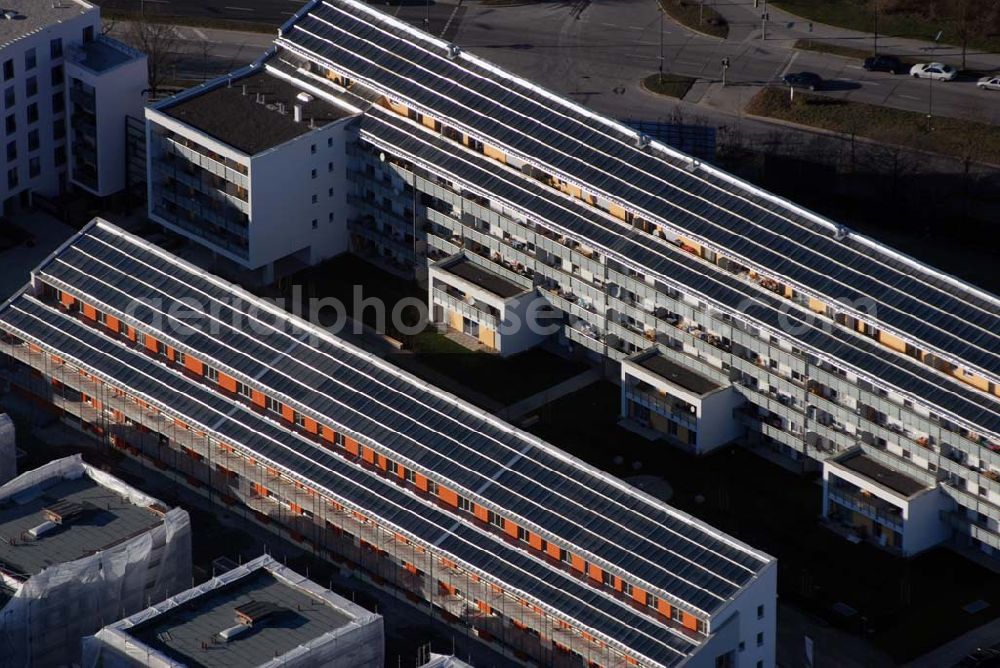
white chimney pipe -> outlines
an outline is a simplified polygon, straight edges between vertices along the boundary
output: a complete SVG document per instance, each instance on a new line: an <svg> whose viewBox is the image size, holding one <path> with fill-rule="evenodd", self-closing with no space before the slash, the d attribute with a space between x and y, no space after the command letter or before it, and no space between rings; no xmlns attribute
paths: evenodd
<svg viewBox="0 0 1000 668"><path fill-rule="evenodd" d="M303 118L303 108L301 104L294 104L294 122L298 123L302 122Z"/></svg>

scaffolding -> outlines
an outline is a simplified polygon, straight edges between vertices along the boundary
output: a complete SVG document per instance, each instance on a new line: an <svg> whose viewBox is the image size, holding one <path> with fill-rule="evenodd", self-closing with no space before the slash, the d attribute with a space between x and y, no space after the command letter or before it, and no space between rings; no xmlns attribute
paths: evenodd
<svg viewBox="0 0 1000 668"><path fill-rule="evenodd" d="M470 571L448 557L413 542L370 517L321 494L257 460L254 454L220 441L169 416L119 388L104 383L84 371L30 345L0 338L0 352L24 364L11 370L11 383L60 411L64 421L109 444L112 448L259 525L322 557L355 570L357 575L393 592L437 618L459 626L513 660L559 668L578 667L581 661L608 668L628 668L643 663L627 657L623 650L576 628L570 618L562 618L491 581L485 574Z"/></svg>
<svg viewBox="0 0 1000 668"><path fill-rule="evenodd" d="M187 512L179 508L168 510L159 502L115 478L84 463L80 454L55 461L21 475L0 487L0 503L17 503L63 481L88 477L96 484L136 506L147 508L163 519L146 530L82 558L52 565L38 573L25 576L4 572L4 583L15 592L0 612L0 666L13 668L67 665L80 662L80 637L95 633L103 624L145 607L152 600L158 600L189 586L191 579L191 547L190 524Z"/></svg>

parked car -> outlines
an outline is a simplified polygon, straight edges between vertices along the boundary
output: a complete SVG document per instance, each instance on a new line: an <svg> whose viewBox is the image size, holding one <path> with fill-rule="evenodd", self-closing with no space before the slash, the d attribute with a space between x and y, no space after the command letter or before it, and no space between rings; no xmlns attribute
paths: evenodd
<svg viewBox="0 0 1000 668"><path fill-rule="evenodd" d="M978 80L977 85L980 89L987 90L1000 90L1000 74L983 77Z"/></svg>
<svg viewBox="0 0 1000 668"><path fill-rule="evenodd" d="M782 78L783 84L797 88L805 88L811 91L819 90L822 86L823 82L822 78L817 74L809 72L788 73Z"/></svg>
<svg viewBox="0 0 1000 668"><path fill-rule="evenodd" d="M866 58L863 63L863 69L870 71L882 71L889 72L893 74L900 74L906 71L905 65L898 57L891 55L879 55Z"/></svg>
<svg viewBox="0 0 1000 668"><path fill-rule="evenodd" d="M1000 650L992 648L979 648L965 657L957 664L957 668L997 668L1000 664Z"/></svg>
<svg viewBox="0 0 1000 668"><path fill-rule="evenodd" d="M931 63L919 63L913 66L910 70L910 74L915 78L924 78L947 81L955 79L958 73L957 69L949 65L933 62Z"/></svg>

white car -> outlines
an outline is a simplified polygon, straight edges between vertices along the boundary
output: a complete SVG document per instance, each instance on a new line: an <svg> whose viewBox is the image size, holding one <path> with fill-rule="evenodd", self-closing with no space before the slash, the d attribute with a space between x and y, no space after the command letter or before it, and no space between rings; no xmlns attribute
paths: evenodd
<svg viewBox="0 0 1000 668"><path fill-rule="evenodd" d="M987 90L1000 90L1000 75L995 75L991 76L987 76L979 79L977 85L980 89Z"/></svg>
<svg viewBox="0 0 1000 668"><path fill-rule="evenodd" d="M952 66L940 63L933 62L931 63L920 63L913 66L910 70L910 75L916 78L926 78L938 80L949 81L955 79L958 73L956 69Z"/></svg>

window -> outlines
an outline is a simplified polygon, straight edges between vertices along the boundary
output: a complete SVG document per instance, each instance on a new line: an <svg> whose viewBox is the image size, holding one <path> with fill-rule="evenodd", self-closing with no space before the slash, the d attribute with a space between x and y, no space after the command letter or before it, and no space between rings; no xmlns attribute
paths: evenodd
<svg viewBox="0 0 1000 668"><path fill-rule="evenodd" d="M474 505L469 499L459 496L458 499L458 509L468 512L473 512Z"/></svg>
<svg viewBox="0 0 1000 668"><path fill-rule="evenodd" d="M437 496L439 492L439 487L437 483L432 480L427 480L427 490L429 494Z"/></svg>
<svg viewBox="0 0 1000 668"><path fill-rule="evenodd" d="M13 161L17 159L17 146L16 141L11 141L13 142L8 143L6 149L6 155L8 161Z"/></svg>
<svg viewBox="0 0 1000 668"><path fill-rule="evenodd" d="M56 166L61 166L67 163L67 150L65 146L57 146L54 152L54 157Z"/></svg>
<svg viewBox="0 0 1000 668"><path fill-rule="evenodd" d="M300 413L296 411L293 415L293 419L294 423L297 427L304 428L305 426L305 417Z"/></svg>
<svg viewBox="0 0 1000 668"><path fill-rule="evenodd" d="M571 563L571 557L567 550L560 548L560 553L559 551L560 556L559 558L561 563L567 563L567 564Z"/></svg>
<svg viewBox="0 0 1000 668"><path fill-rule="evenodd" d="M9 169L7 176L8 187L12 189L17 187L19 182L18 173L16 167Z"/></svg>
<svg viewBox="0 0 1000 668"><path fill-rule="evenodd" d="M764 615L764 605L758 605L757 608L757 619L763 619Z"/></svg>
<svg viewBox="0 0 1000 668"><path fill-rule="evenodd" d="M333 162L329 162L328 165L328 172L331 173L333 172L334 168L334 164Z"/></svg>
<svg viewBox="0 0 1000 668"><path fill-rule="evenodd" d="M707 623L701 619L696 619L696 630L700 633L707 634Z"/></svg>
<svg viewBox="0 0 1000 668"><path fill-rule="evenodd" d="M278 401L269 396L267 396L265 400L265 405L267 409L276 413L282 413L282 404Z"/></svg>
<svg viewBox="0 0 1000 668"><path fill-rule="evenodd" d="M25 61L25 69L30 70L36 67L37 63L37 53L35 48L31 48L26 50L24 55Z"/></svg>
<svg viewBox="0 0 1000 668"><path fill-rule="evenodd" d="M33 178L39 176L41 171L40 158L36 156L29 159L29 178Z"/></svg>
<svg viewBox="0 0 1000 668"><path fill-rule="evenodd" d="M37 102L28 105L26 109L27 120L29 124L37 122L39 118L39 111Z"/></svg>
<svg viewBox="0 0 1000 668"><path fill-rule="evenodd" d="M180 351L175 351L175 362L181 365L185 364L186 358L186 354Z"/></svg>
<svg viewBox="0 0 1000 668"><path fill-rule="evenodd" d="M318 202L318 195L314 194L313 194L311 198L312 204L317 204Z"/></svg>
<svg viewBox="0 0 1000 668"><path fill-rule="evenodd" d="M5 128L8 135L15 133L17 128L16 123L16 118L14 114L11 114L6 117L5 122Z"/></svg>
<svg viewBox="0 0 1000 668"><path fill-rule="evenodd" d="M311 222L311 226L313 230L318 229L318 219L314 219Z"/></svg>
<svg viewBox="0 0 1000 668"><path fill-rule="evenodd" d="M88 26L83 29L82 36L83 42L86 43L93 41L94 37L94 26Z"/></svg>
<svg viewBox="0 0 1000 668"><path fill-rule="evenodd" d="M651 608L656 609L658 608L658 601L659 601L658 597L652 594L647 593L646 598L646 605Z"/></svg>
<svg viewBox="0 0 1000 668"><path fill-rule="evenodd" d="M96 315L96 320L99 324L106 325L107 323L107 317L106 313L97 310Z"/></svg>
<svg viewBox="0 0 1000 668"><path fill-rule="evenodd" d="M50 59L56 59L61 58L63 54L63 44L61 38L56 38L51 40L50 45Z"/></svg>
<svg viewBox="0 0 1000 668"><path fill-rule="evenodd" d="M311 172L311 177L312 179L316 179L318 174L316 169L312 169Z"/></svg>
<svg viewBox="0 0 1000 668"><path fill-rule="evenodd" d="M146 337L145 333L141 332L136 332L136 341L138 345L144 347L146 344Z"/></svg>
<svg viewBox="0 0 1000 668"><path fill-rule="evenodd" d="M3 77L4 81L10 81L14 76L14 64L12 59L9 59L3 62Z"/></svg>
<svg viewBox="0 0 1000 668"><path fill-rule="evenodd" d="M52 86L58 86L64 83L64 71L62 65L58 65L51 68L51 82Z"/></svg>
<svg viewBox="0 0 1000 668"><path fill-rule="evenodd" d="M66 135L66 126L64 120L58 119L53 122L53 136L56 141L63 139Z"/></svg>
<svg viewBox="0 0 1000 668"><path fill-rule="evenodd" d="M310 150L312 155L317 153L317 146L314 144L312 144Z"/></svg>
<svg viewBox="0 0 1000 668"><path fill-rule="evenodd" d="M675 606L671 606L671 619L678 623L683 623L683 612L679 608Z"/></svg>
<svg viewBox="0 0 1000 668"><path fill-rule="evenodd" d="M399 467L398 463L391 460L387 460L387 464L386 469L388 473L397 476L399 475Z"/></svg>
<svg viewBox="0 0 1000 668"><path fill-rule="evenodd" d="M241 382L237 382L237 394L238 394L248 399L252 399L252 389L247 385Z"/></svg>
<svg viewBox="0 0 1000 668"><path fill-rule="evenodd" d="M602 571L602 584L609 587L613 587L613 576L609 572L605 570L606 571Z"/></svg>
<svg viewBox="0 0 1000 668"><path fill-rule="evenodd" d="M218 382L219 374L218 370L214 368L205 365L205 377L209 380L213 382Z"/></svg>
<svg viewBox="0 0 1000 668"><path fill-rule="evenodd" d="M412 469L405 469L404 476L406 481L415 484L416 482L416 472Z"/></svg>
<svg viewBox="0 0 1000 668"><path fill-rule="evenodd" d="M759 632L756 636L756 643L757 647L761 647L763 645L764 641L764 634L763 632Z"/></svg>
<svg viewBox="0 0 1000 668"><path fill-rule="evenodd" d="M62 113L65 109L65 100L64 93L60 91L53 94L52 99L52 113L57 114Z"/></svg>
<svg viewBox="0 0 1000 668"><path fill-rule="evenodd" d="M333 197L334 193L334 189L331 187L329 188L328 189L328 197Z"/></svg>
<svg viewBox="0 0 1000 668"><path fill-rule="evenodd" d="M505 527L505 522L504 518L498 515L492 511L488 511L488 523L502 529Z"/></svg>
<svg viewBox="0 0 1000 668"><path fill-rule="evenodd" d="M519 526L517 530L518 538L521 541L525 542L529 542L530 534L525 528Z"/></svg>
<svg viewBox="0 0 1000 668"><path fill-rule="evenodd" d="M622 592L627 596L631 597L633 594L633 588L631 584L623 581L622 584Z"/></svg>
<svg viewBox="0 0 1000 668"><path fill-rule="evenodd" d="M331 211L328 215L328 221L329 223L333 223L334 221L334 213L332 212Z"/></svg>
<svg viewBox="0 0 1000 668"><path fill-rule="evenodd" d="M36 76L31 76L26 79L26 93L27 97L31 97L37 94L38 90L38 84Z"/></svg>
<svg viewBox="0 0 1000 668"><path fill-rule="evenodd" d="M333 138L331 137L327 139L327 144L328 148L332 148L333 146Z"/></svg>
<svg viewBox="0 0 1000 668"><path fill-rule="evenodd" d="M11 87L6 88L4 94L4 99L5 107L10 108L16 104L16 88L13 86L9 86Z"/></svg>
<svg viewBox="0 0 1000 668"><path fill-rule="evenodd" d="M40 145L40 135L38 129L34 129L28 132L28 150L33 151L38 149Z"/></svg>
<svg viewBox="0 0 1000 668"><path fill-rule="evenodd" d="M758 660L756 663L756 668L764 668L764 664L763 660Z"/></svg>

